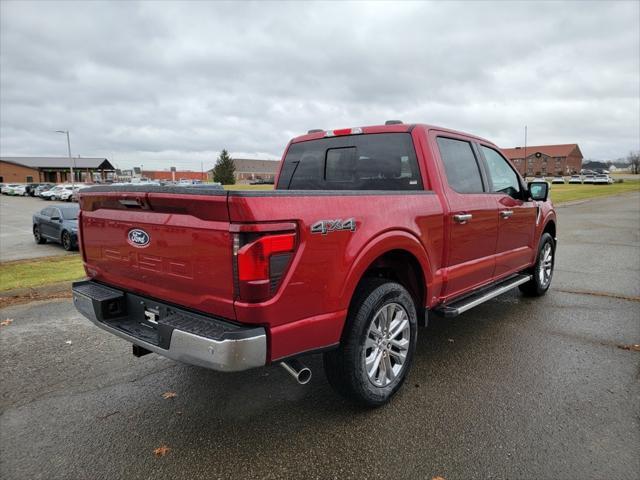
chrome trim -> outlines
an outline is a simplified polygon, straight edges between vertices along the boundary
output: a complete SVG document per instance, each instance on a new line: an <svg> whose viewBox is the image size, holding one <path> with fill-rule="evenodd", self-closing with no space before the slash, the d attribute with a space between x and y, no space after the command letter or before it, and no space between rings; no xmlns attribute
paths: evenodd
<svg viewBox="0 0 640 480"><path fill-rule="evenodd" d="M474 307L498 296L514 288L531 280L532 276L530 275L521 275L513 281L497 289L489 291L484 295L468 303L464 304L456 309L456 314L460 314Z"/></svg>
<svg viewBox="0 0 640 480"><path fill-rule="evenodd" d="M266 332L249 338L217 340L204 337L176 329L173 330L169 349L167 350L139 339L100 321L93 317L85 315L92 323L102 329L134 344L156 353L177 361L224 372L239 371L264 366L267 359L267 345ZM74 297L80 295L86 298L91 298L74 291Z"/></svg>
<svg viewBox="0 0 640 480"><path fill-rule="evenodd" d="M506 219L510 218L513 214L513 211L511 210L502 210L500 213L501 217Z"/></svg>
<svg viewBox="0 0 640 480"><path fill-rule="evenodd" d="M454 221L461 224L467 223L468 221L472 219L473 214L454 214L453 217Z"/></svg>
<svg viewBox="0 0 640 480"><path fill-rule="evenodd" d="M312 374L311 370L296 359L291 359L286 361L280 362L280 366L282 366L298 383L302 385L307 384L311 380Z"/></svg>

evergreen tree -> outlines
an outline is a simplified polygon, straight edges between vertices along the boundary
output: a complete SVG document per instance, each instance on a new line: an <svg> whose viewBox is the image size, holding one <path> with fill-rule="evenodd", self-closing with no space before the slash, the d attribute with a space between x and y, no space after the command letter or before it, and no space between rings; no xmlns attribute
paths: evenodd
<svg viewBox="0 0 640 480"><path fill-rule="evenodd" d="M223 185L235 184L235 164L226 149L223 149L220 154L213 170L213 178L215 182L219 182Z"/></svg>

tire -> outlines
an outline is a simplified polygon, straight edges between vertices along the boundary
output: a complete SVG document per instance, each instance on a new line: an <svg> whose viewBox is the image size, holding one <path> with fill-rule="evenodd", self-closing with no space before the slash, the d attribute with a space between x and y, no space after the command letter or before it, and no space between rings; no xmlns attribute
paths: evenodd
<svg viewBox="0 0 640 480"><path fill-rule="evenodd" d="M65 251L72 251L74 248L73 241L71 236L69 232L65 230L65 231L62 232L61 237L61 243Z"/></svg>
<svg viewBox="0 0 640 480"><path fill-rule="evenodd" d="M33 228L33 232L35 241L38 244L44 244L48 241L46 239L42 237L39 227L36 224Z"/></svg>
<svg viewBox="0 0 640 480"><path fill-rule="evenodd" d="M351 305L339 347L324 354L324 369L330 385L340 394L358 404L369 407L376 407L387 403L402 385L409 371L415 350L417 335L417 316L413 298L402 285L385 279L364 279L358 288ZM389 312L393 312L391 322L400 322L401 325L385 322ZM396 333L394 345L388 340L394 329Z"/></svg>
<svg viewBox="0 0 640 480"><path fill-rule="evenodd" d="M519 286L519 288L524 295L537 297L545 295L550 286L552 280L555 262L555 242L552 236L548 233L544 233L541 238L539 244L536 262L535 266L525 272L532 275L531 280Z"/></svg>

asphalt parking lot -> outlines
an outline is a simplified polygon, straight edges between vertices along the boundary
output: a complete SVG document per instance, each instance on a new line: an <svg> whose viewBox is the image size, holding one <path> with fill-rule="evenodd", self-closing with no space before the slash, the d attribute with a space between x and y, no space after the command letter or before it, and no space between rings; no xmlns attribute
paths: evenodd
<svg viewBox="0 0 640 480"><path fill-rule="evenodd" d="M319 355L307 359L315 375L309 385L299 386L278 366L233 374L224 374L176 363L155 355L133 358L128 344L96 328L75 312L69 300L33 303L0 310L0 319L14 319L0 334L0 434L0 475L7 479L106 478L150 479L171 478L354 478L537 479L637 479L640 475L640 352L622 348L640 342L640 194L628 194L559 208L559 244L555 277L549 294L541 299L528 299L512 291L453 320L433 318L427 328L419 331L417 355L412 372L401 393L388 405L376 410L360 410L343 401L327 386ZM165 444L170 450L161 458L154 456L154 450ZM175 392L176 397L164 399L164 392Z"/></svg>
<svg viewBox="0 0 640 480"><path fill-rule="evenodd" d="M34 197L24 197L0 195L0 262L10 261L57 255L73 254L75 252L67 252L58 244L49 243L42 245L38 245L34 242L32 230L32 215L46 207L59 203L44 200Z"/></svg>

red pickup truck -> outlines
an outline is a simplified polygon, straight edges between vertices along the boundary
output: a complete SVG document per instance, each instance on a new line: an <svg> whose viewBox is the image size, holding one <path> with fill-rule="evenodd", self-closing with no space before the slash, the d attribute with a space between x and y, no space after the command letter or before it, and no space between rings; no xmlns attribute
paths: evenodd
<svg viewBox="0 0 640 480"><path fill-rule="evenodd" d="M214 186L98 186L80 193L79 239L88 280L73 284L73 298L77 309L99 327L131 342L136 356L154 352L176 360L222 371L234 371L280 363L302 383L307 383L312 372L300 363L299 356L323 351L326 376L338 392L364 405L383 405L399 389L407 375L414 355L418 325L426 324L428 312L452 317L517 286L526 295L543 295L549 287L553 273L556 238L556 218L545 181L526 184L494 144L476 136L427 125L390 121L384 125L328 131L313 130L292 140L286 148L273 191L226 191Z"/></svg>

